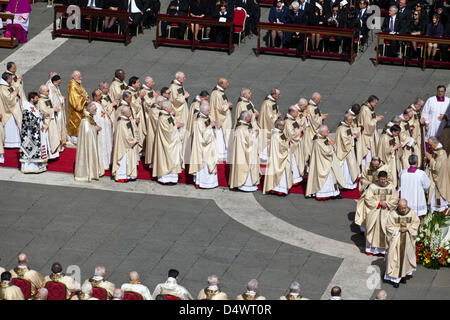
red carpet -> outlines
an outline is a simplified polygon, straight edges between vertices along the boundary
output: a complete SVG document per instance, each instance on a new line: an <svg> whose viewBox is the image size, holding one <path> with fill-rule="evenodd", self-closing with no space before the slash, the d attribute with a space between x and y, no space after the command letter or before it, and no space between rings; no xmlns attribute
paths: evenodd
<svg viewBox="0 0 450 320"><path fill-rule="evenodd" d="M47 167L48 171L52 171L69 173L73 173L75 164L76 150L75 148L66 148L60 155L60 157L56 160L52 160L49 162ZM5 163L0 165L0 166L5 167L20 168L20 154L19 149L5 149ZM224 187L228 187L228 178L230 171L230 165L224 163L218 164L218 178L219 186ZM141 161L138 167L138 179L147 180L157 180L151 177L151 170L147 165L143 165ZM344 198L355 199L359 199L360 195L357 189L350 191L341 191L341 193ZM306 189L306 181L302 181L301 185L290 188L290 193L300 194L304 194ZM183 171L180 175L179 183L189 184L193 184L193 177ZM260 185L257 189L262 190L264 176L262 176ZM110 172L106 171L104 176L110 176ZM188 169L188 165L186 165L186 170ZM266 165L262 165L263 169Z"/></svg>

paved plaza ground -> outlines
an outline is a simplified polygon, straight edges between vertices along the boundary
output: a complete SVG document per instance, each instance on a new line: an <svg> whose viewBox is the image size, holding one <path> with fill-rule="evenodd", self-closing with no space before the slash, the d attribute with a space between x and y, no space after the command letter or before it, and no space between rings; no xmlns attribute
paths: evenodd
<svg viewBox="0 0 450 320"><path fill-rule="evenodd" d="M233 192L221 188L208 191L195 190L193 186L164 187L149 181L139 181L133 184L116 184L106 177L90 184L74 183L72 175L48 172L40 175L23 175L16 169L0 168L0 267L12 268L19 251L29 254L31 266L44 274L48 274L52 263L59 260L64 266L79 265L83 280L91 276L96 265L102 264L107 267L109 279L117 285L126 282L130 270L139 271L143 282L153 290L156 284L163 281L169 268L180 269L180 282L195 295L205 286L207 276L213 273L220 277L224 291L233 298L242 292L247 281L256 277L260 282L261 294L271 299L279 299L293 279L300 282L304 296L313 299L326 299L331 285L340 284L345 298L373 299L374 289L370 282L385 271L383 258L366 257L361 251L364 244L364 237L353 223L356 201L347 199L324 202L305 199L303 195L276 196ZM347 62L268 55L254 56L256 38L248 39L230 56L223 52L166 47L154 48L155 29L147 30L127 46L120 43L65 38L52 41L46 28L50 26L53 13L44 3L35 3L33 7L28 43L13 50L0 49L2 64L14 60L24 78L26 92L36 90L48 80L48 71L57 71L63 78L63 94L73 70L78 69L83 73L83 85L90 93L102 80L111 81L116 68L124 68L128 76L154 76L157 89L168 85L177 70L185 71L187 78L185 86L192 96L204 89L211 90L219 77L227 77L231 83L227 95L235 104L241 87L251 87L256 108L273 86L281 89L280 108L284 112L301 97L309 97L314 90L322 93L321 111L330 115L327 123L333 131L350 103L361 102L372 93L380 98L378 113L386 115L379 128L394 115L399 113L418 95L425 98L434 94L437 84L449 84L449 71L385 65L374 66L372 60L375 56L374 43L351 65ZM390 299L450 299L450 269L430 270L419 266L413 278L399 288L380 283L379 287L387 290ZM268 9L262 9L262 21L267 19ZM167 8L167 1L162 1L162 12Z"/></svg>

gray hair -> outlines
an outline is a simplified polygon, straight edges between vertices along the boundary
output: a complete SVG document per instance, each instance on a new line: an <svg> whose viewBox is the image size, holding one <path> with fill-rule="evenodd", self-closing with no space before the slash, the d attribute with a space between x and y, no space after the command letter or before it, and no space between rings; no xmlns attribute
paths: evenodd
<svg viewBox="0 0 450 320"><path fill-rule="evenodd" d="M97 276L104 276L106 272L106 268L103 266L98 266L95 268L95 272L94 275Z"/></svg>
<svg viewBox="0 0 450 320"><path fill-rule="evenodd" d="M413 154L408 157L408 161L409 165L414 165L418 163L418 156L414 154Z"/></svg>
<svg viewBox="0 0 450 320"><path fill-rule="evenodd" d="M121 115L125 115L125 113L129 110L127 109L132 109L128 106L124 105L125 106L121 106L120 109Z"/></svg>
<svg viewBox="0 0 450 320"><path fill-rule="evenodd" d="M162 109L165 110L165 109L170 107L171 106L171 102L170 101L166 99L166 101L165 99L162 103Z"/></svg>
<svg viewBox="0 0 450 320"><path fill-rule="evenodd" d="M205 112L210 110L210 106L208 102L209 101L202 101L202 103L200 105L200 112L204 114Z"/></svg>
<svg viewBox="0 0 450 320"><path fill-rule="evenodd" d="M42 94L44 91L49 90L48 86L46 85L41 85L39 89L39 94Z"/></svg>
<svg viewBox="0 0 450 320"><path fill-rule="evenodd" d="M248 88L242 88L240 94L242 96L243 96L248 93L250 93L250 89Z"/></svg>
<svg viewBox="0 0 450 320"><path fill-rule="evenodd" d="M425 103L424 102L424 100L422 98L418 97L416 97L413 104L416 105Z"/></svg>
<svg viewBox="0 0 450 320"><path fill-rule="evenodd" d="M45 288L40 288L37 294L38 299L39 298L43 298L47 299L48 297L48 290Z"/></svg>
<svg viewBox="0 0 450 320"><path fill-rule="evenodd" d="M376 295L376 299L374 300L387 300L387 295L386 291L382 290L381 290L379 291L378 291Z"/></svg>
<svg viewBox="0 0 450 320"><path fill-rule="evenodd" d="M299 293L301 289L300 288L300 284L297 282L295 281L291 283L289 287L289 292L298 293Z"/></svg>
<svg viewBox="0 0 450 320"><path fill-rule="evenodd" d="M401 122L402 120L400 116L399 115L395 115L397 116L392 117L391 122Z"/></svg>
<svg viewBox="0 0 450 320"><path fill-rule="evenodd" d="M328 127L325 125L321 125L318 130L318 133L321 134L326 130L328 130Z"/></svg>
<svg viewBox="0 0 450 320"><path fill-rule="evenodd" d="M281 124L283 120L284 121L282 118L278 118L274 123L274 128L278 128Z"/></svg>
<svg viewBox="0 0 450 320"><path fill-rule="evenodd" d="M316 99L322 96L320 94L319 92L314 92L311 97L311 99Z"/></svg>
<svg viewBox="0 0 450 320"><path fill-rule="evenodd" d="M177 73L176 71L175 78L176 79L177 79L183 76L185 74L183 72L179 71Z"/></svg>
<svg viewBox="0 0 450 320"><path fill-rule="evenodd" d="M146 84L152 81L154 79L152 77L148 76L147 75L144 79L144 84Z"/></svg>
<svg viewBox="0 0 450 320"><path fill-rule="evenodd" d="M108 84L108 82L104 81L103 81L99 83L98 88L100 90L104 89Z"/></svg>
<svg viewBox="0 0 450 320"><path fill-rule="evenodd" d="M91 283L90 282L86 282L82 285L81 290L84 294L86 294L90 295L92 291L93 288Z"/></svg>
<svg viewBox="0 0 450 320"><path fill-rule="evenodd" d="M88 112L90 112L92 108L92 107L96 106L94 102L92 102L86 107L88 108L86 108Z"/></svg>
<svg viewBox="0 0 450 320"><path fill-rule="evenodd" d="M351 118L354 116L350 113L345 113L344 118L344 122L346 122Z"/></svg>
<svg viewBox="0 0 450 320"><path fill-rule="evenodd" d="M72 74L72 78L76 78L78 75L81 75L81 72L77 70L74 70Z"/></svg>
<svg viewBox="0 0 450 320"><path fill-rule="evenodd" d="M389 9L393 9L393 10L396 14L398 12L398 8L395 6L390 6Z"/></svg>
<svg viewBox="0 0 450 320"><path fill-rule="evenodd" d="M245 110L241 112L239 117L240 118L238 119L243 121L248 117L249 113L249 112Z"/></svg>
<svg viewBox="0 0 450 320"><path fill-rule="evenodd" d="M439 139L437 137L433 136L429 138L433 144L435 143L439 144L437 143L440 143Z"/></svg>
<svg viewBox="0 0 450 320"><path fill-rule="evenodd" d="M124 100L129 97L131 96L131 92L127 91L124 91L122 95L122 99Z"/></svg>
<svg viewBox="0 0 450 320"><path fill-rule="evenodd" d="M278 93L276 92L280 90L277 88L272 88L270 92L271 97L272 96L277 94Z"/></svg>
<svg viewBox="0 0 450 320"><path fill-rule="evenodd" d="M259 284L257 280L255 279L251 279L247 284L247 288L248 290L256 292L258 290Z"/></svg>
<svg viewBox="0 0 450 320"><path fill-rule="evenodd" d="M291 7L294 8L298 8L300 6L298 2L299 1L295 1L291 3Z"/></svg>
<svg viewBox="0 0 450 320"><path fill-rule="evenodd" d="M115 289L113 296L114 300L115 299L123 300L122 299L124 295L124 292L120 289L119 288Z"/></svg>
<svg viewBox="0 0 450 320"><path fill-rule="evenodd" d="M307 99L303 98L300 98L298 102L298 105L301 106L306 106L308 103Z"/></svg>
<svg viewBox="0 0 450 320"><path fill-rule="evenodd" d="M218 285L219 281L218 276L214 275L210 275L209 277L208 275L208 281L209 285Z"/></svg>

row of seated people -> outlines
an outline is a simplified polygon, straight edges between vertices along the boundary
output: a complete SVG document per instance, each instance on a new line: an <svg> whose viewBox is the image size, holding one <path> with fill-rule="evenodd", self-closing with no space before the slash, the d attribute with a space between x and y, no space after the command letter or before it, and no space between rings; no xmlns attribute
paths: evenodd
<svg viewBox="0 0 450 320"><path fill-rule="evenodd" d="M331 3L331 0L318 0L312 4L304 0L295 1L291 3L289 8L280 0L275 0L273 5L270 10L268 19L270 23L299 25L351 29L355 31L355 39L359 39L362 32L362 25L361 21L362 17L361 11L349 6L346 0L341 1L337 0ZM318 51L322 42L322 50L330 52L337 52L341 46L343 55L350 54L351 39L340 37L321 36L320 34L312 34L310 38L311 42L310 50ZM301 53L304 46L305 37L304 34L284 32L280 31L271 31L270 40L272 47L285 48L296 48L298 53ZM367 5L366 0L360 0L366 7Z"/></svg>
<svg viewBox="0 0 450 320"><path fill-rule="evenodd" d="M437 7L430 19L420 3L415 6L413 10L408 9L406 5L406 0L400 0L400 7L392 6L389 9L389 15L384 19L381 30L384 32L394 34L402 34L421 35L439 37L450 37L450 7ZM433 43L428 43L425 49L423 43L412 42L410 43L402 43L398 41L387 41L383 46L383 54L392 57L398 57L399 54L407 58L422 58L422 50L427 50L425 52L427 59L436 60L449 61L450 57L448 50L448 45ZM438 50L440 54L437 56Z"/></svg>
<svg viewBox="0 0 450 320"><path fill-rule="evenodd" d="M261 14L259 0L237 0L219 1L197 0L172 0L167 9L166 14L172 15L211 18L220 19L220 21L234 21L234 13L235 9L245 9L245 20L242 26L244 29L244 35L249 36L253 34L257 35L257 29ZM199 40L198 35L200 29L202 29L202 41L214 41L220 43L226 42L229 36L227 28L206 26L201 26L198 24L191 24L189 27L195 40ZM175 25L165 22L161 22L161 37L165 38L172 37L182 39L186 38L186 24L176 24L176 29L173 34L169 34L170 29Z"/></svg>
<svg viewBox="0 0 450 320"><path fill-rule="evenodd" d="M116 11L127 11L129 14L130 26L129 31L131 35L136 35L138 25L147 28L149 28L156 24L156 17L160 9L160 0L63 0L62 4L69 6L70 5L75 5L81 8L104 9ZM114 17L107 17L101 18L93 17L93 27L107 33L118 32L125 29L125 20ZM85 30L89 28L88 16L82 16L81 23L81 29Z"/></svg>

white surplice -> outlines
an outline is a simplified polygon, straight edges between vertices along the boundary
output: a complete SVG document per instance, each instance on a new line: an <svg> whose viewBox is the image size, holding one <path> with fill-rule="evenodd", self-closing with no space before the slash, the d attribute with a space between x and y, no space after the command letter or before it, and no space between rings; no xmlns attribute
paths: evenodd
<svg viewBox="0 0 450 320"><path fill-rule="evenodd" d="M272 191L279 192L281 192L285 194L288 194L289 191L287 182L286 169L284 169L283 172L282 176L277 186L276 187L272 189Z"/></svg>
<svg viewBox="0 0 450 320"><path fill-rule="evenodd" d="M112 126L111 121L108 114L100 103L93 101L97 108L96 114L93 117L97 125L102 128L98 133L98 141L100 157L103 164L103 168L107 169L110 167L113 144L113 130Z"/></svg>
<svg viewBox="0 0 450 320"><path fill-rule="evenodd" d="M20 148L21 144L21 140L19 128L13 115L12 115L7 122L4 127L5 139L4 148Z"/></svg>
<svg viewBox="0 0 450 320"><path fill-rule="evenodd" d="M198 171L194 177L194 181L200 188L205 189L209 189L213 188L218 187L218 177L217 173L211 174L209 172L208 165L205 165L205 167L199 171Z"/></svg>
<svg viewBox="0 0 450 320"><path fill-rule="evenodd" d="M442 114L447 115L447 118L450 119L450 98L444 96L444 101L441 102L437 101L437 97L433 96L428 99L425 104L423 108L422 114L425 120L429 127L426 135L426 139L427 139L433 136L439 137L443 129L446 125L446 120L439 120L438 117Z"/></svg>
<svg viewBox="0 0 450 320"><path fill-rule="evenodd" d="M150 291L146 286L139 283L125 283L121 286L121 290L124 292L129 291L134 292L140 294L143 298L145 300L153 300Z"/></svg>
<svg viewBox="0 0 450 320"><path fill-rule="evenodd" d="M400 176L400 182L401 186L399 191L401 192L401 199L405 199L408 203L408 207L416 212L418 216L424 216L427 212L427 202L425 196L425 192L430 186L431 182L425 172L419 169L414 172L408 172L408 169L404 169Z"/></svg>
<svg viewBox="0 0 450 320"><path fill-rule="evenodd" d="M327 179L322 187L317 193L313 194L316 198L321 198L334 197L339 195L340 193L339 189L336 189L333 180L332 174L333 174L332 170L330 170Z"/></svg>

